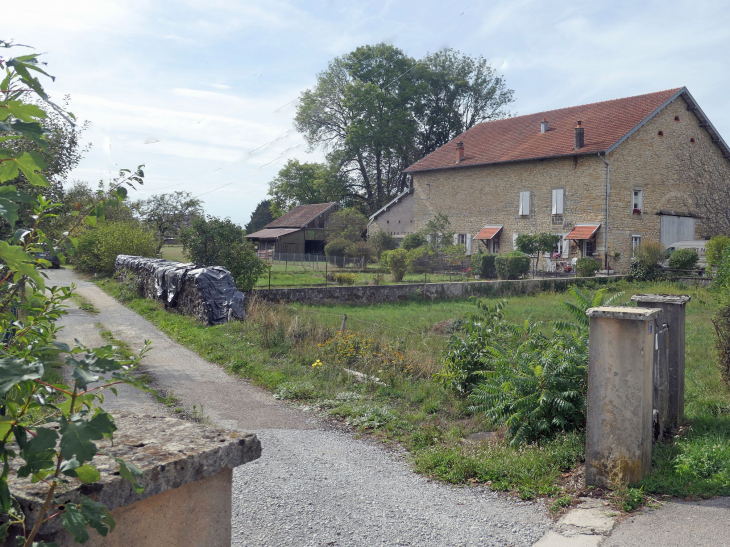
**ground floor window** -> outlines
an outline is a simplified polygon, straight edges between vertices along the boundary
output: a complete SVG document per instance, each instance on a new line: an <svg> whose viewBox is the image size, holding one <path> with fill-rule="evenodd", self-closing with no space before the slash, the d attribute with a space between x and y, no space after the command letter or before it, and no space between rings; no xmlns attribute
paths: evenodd
<svg viewBox="0 0 730 547"><path fill-rule="evenodd" d="M582 257L589 257L593 255L595 250L595 238L583 240L582 239L581 246Z"/></svg>
<svg viewBox="0 0 730 547"><path fill-rule="evenodd" d="M632 256L634 256L636 251L641 244L641 235L632 235Z"/></svg>

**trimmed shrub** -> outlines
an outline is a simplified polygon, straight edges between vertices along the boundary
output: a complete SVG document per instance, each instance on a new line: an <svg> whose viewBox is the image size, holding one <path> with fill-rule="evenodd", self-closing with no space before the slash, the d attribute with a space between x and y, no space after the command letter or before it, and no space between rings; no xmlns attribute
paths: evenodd
<svg viewBox="0 0 730 547"><path fill-rule="evenodd" d="M689 270L694 269L699 259L698 253L692 249L679 249L674 251L670 257L668 262L671 269L684 270Z"/></svg>
<svg viewBox="0 0 730 547"><path fill-rule="evenodd" d="M631 260L630 275L635 279L639 281L650 281L658 279L662 274L662 270L659 264L664 259L664 252L661 245L653 243L645 243L638 247L635 252L634 256Z"/></svg>
<svg viewBox="0 0 730 547"><path fill-rule="evenodd" d="M722 262L725 250L730 244L730 237L722 235L711 238L706 244L706 258L708 266L719 266Z"/></svg>
<svg viewBox="0 0 730 547"><path fill-rule="evenodd" d="M595 275L598 270L600 270L600 263L599 261L589 257L582 257L577 260L576 265L576 271L578 276L583 277L591 277Z"/></svg>
<svg viewBox="0 0 730 547"><path fill-rule="evenodd" d="M81 272L114 274L116 256L122 254L146 257L156 257L159 246L159 240L153 231L136 221L127 222L111 222L86 230L80 237L78 246L72 261Z"/></svg>
<svg viewBox="0 0 730 547"><path fill-rule="evenodd" d="M409 272L418 274L421 273L429 273L432 271L433 251L427 246L422 246L415 249L413 249L407 252L407 268Z"/></svg>
<svg viewBox="0 0 730 547"><path fill-rule="evenodd" d="M529 273L530 268L530 257L515 253L506 253L501 255L497 255L495 259L495 269L499 279L517 279Z"/></svg>
<svg viewBox="0 0 730 547"><path fill-rule="evenodd" d="M361 240L356 242L355 242L346 247L345 252L345 256L356 258L365 258L365 264L370 263L375 255L375 249L370 243Z"/></svg>
<svg viewBox="0 0 730 547"><path fill-rule="evenodd" d="M471 256L471 268L473 273L485 279L490 279L496 277L495 259L497 255L491 254L479 253Z"/></svg>
<svg viewBox="0 0 730 547"><path fill-rule="evenodd" d="M389 257L392 251L390 250L384 250L380 255L379 259L379 263L381 270L388 270L389 268Z"/></svg>
<svg viewBox="0 0 730 547"><path fill-rule="evenodd" d="M351 273L335 273L333 276L333 280L337 283L344 285L354 285L357 279L357 274Z"/></svg>
<svg viewBox="0 0 730 547"><path fill-rule="evenodd" d="M375 250L375 256L380 256L385 251L396 249L398 246L396 239L388 233L381 230L377 232L368 240Z"/></svg>
<svg viewBox="0 0 730 547"><path fill-rule="evenodd" d="M326 257L335 256L340 257L346 255L346 249L353 243L346 239L336 239L326 244L324 249Z"/></svg>
<svg viewBox="0 0 730 547"><path fill-rule="evenodd" d="M394 278L394 281L398 282L402 281L407 269L407 261L408 253L403 249L395 249L397 250L387 251L388 267Z"/></svg>
<svg viewBox="0 0 730 547"><path fill-rule="evenodd" d="M410 234L405 236L401 244L401 248L405 249L406 251L410 251L417 248L427 245L427 241L426 237L419 233Z"/></svg>

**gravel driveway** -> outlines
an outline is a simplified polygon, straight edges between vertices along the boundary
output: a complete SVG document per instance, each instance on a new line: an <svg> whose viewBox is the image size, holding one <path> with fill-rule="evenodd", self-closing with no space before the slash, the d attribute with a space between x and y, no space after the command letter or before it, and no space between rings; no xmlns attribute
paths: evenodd
<svg viewBox="0 0 730 547"><path fill-rule="evenodd" d="M261 459L235 469L233 492L233 546L363 546L386 545L432 546L530 546L546 532L551 523L540 504L506 500L483 488L458 488L434 482L412 472L403 453L390 452L366 440L358 440L345 433L329 428L315 417L274 400L270 394L208 362L168 338L153 325L67 269L48 271L51 285L76 283L79 292L101 312L95 317L72 306L71 313L61 320L66 327L62 338L98 344L97 322L136 349L147 339L153 340L153 349L145 359L145 368L159 386L173 392L187 408L202 405L206 417L215 425L255 432L261 440L263 451ZM126 409L147 413L153 408L158 414L168 411L145 395L137 394L123 400Z"/></svg>

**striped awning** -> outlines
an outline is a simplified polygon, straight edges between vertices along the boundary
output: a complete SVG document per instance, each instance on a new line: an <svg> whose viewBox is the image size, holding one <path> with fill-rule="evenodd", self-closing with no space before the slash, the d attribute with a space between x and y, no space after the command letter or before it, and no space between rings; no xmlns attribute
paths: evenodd
<svg viewBox="0 0 730 547"><path fill-rule="evenodd" d="M573 240L584 240L591 239L600 226L600 224L581 224L575 226L571 231L564 239Z"/></svg>
<svg viewBox="0 0 730 547"><path fill-rule="evenodd" d="M491 226L486 226L481 229L479 233L475 236L474 240L491 240L502 230L503 226L501 225L495 225Z"/></svg>

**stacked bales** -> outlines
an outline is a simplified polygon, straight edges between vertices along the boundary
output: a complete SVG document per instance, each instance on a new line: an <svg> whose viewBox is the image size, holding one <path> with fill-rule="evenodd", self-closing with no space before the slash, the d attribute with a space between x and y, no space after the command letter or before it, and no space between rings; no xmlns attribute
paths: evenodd
<svg viewBox="0 0 730 547"><path fill-rule="evenodd" d="M230 273L222 267L200 267L191 263L186 264L164 260L125 255L118 255L115 265L117 279L121 280L130 272L144 297L162 301L166 308L172 308L185 315L193 316L210 325L222 324L233 318L245 319L244 294L237 289Z"/></svg>

